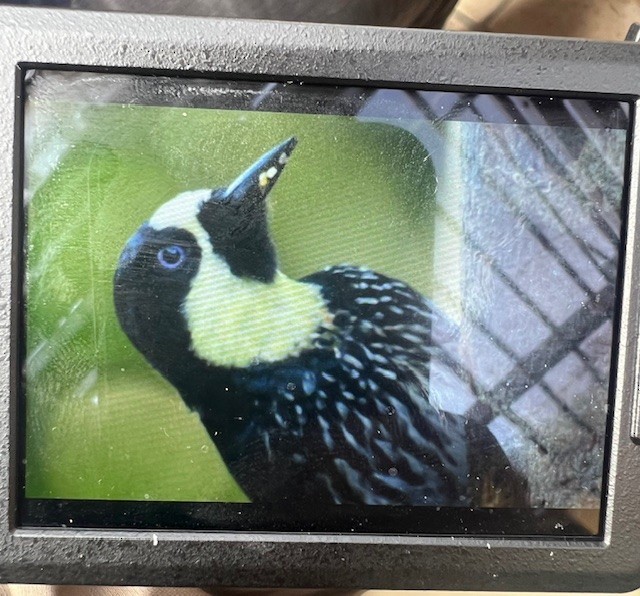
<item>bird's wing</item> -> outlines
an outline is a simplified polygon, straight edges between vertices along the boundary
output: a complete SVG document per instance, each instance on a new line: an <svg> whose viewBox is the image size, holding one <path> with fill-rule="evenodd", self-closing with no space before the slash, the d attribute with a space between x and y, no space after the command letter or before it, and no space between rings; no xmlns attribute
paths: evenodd
<svg viewBox="0 0 640 596"><path fill-rule="evenodd" d="M386 495L389 502L446 505L459 503L460 494L466 496L468 466L466 438L463 420L447 415L433 407L429 400L429 366L433 350L431 335L432 308L426 299L402 282L369 270L346 266L336 266L301 280L319 285L332 313L336 370L322 373L318 386L330 403L326 420L335 407L337 414L327 426L325 442L335 448L340 445L342 437L359 452L360 458L345 458L353 470L352 477L369 478L367 494ZM351 472L348 468L343 475L348 478Z"/></svg>
<svg viewBox="0 0 640 596"><path fill-rule="evenodd" d="M334 316L334 326L346 346L347 360L368 361L375 363L380 375L393 378L400 372L410 371L426 384L428 380L428 370L432 352L431 326L433 317L433 307L426 299L405 283L370 270L345 265L332 267L306 277L300 281L319 285L330 310Z"/></svg>

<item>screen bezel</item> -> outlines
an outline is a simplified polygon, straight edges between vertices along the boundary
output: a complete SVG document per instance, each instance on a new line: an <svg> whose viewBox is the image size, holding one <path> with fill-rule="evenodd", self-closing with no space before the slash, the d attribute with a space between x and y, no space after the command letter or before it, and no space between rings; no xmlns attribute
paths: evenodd
<svg viewBox="0 0 640 596"><path fill-rule="evenodd" d="M4 546L0 555L0 574L5 581L179 585L312 586L435 588L461 589L628 590L640 583L640 564L629 556L640 537L637 508L640 468L630 430L637 376L635 360L639 309L633 303L640 276L633 266L638 254L635 237L638 184L638 147L633 143L628 188L629 202L615 403L610 441L610 480L607 492L604 539L595 543L569 539L539 540L465 537L217 532L21 529L16 526L18 414L14 395L9 395L19 373L13 357L12 383L8 381L10 364L5 357L0 368L4 383L0 392L0 428L2 467L0 526ZM21 198L21 170L14 158L20 154L21 130L14 120L20 92L21 69L58 65L77 70L116 70L203 76L288 78L361 84L516 93L609 97L635 102L640 90L632 75L640 53L637 44L608 44L500 36L421 31L212 20L116 14L96 14L37 9L7 8L0 10L3 88L0 176L5 217L1 224L5 258L0 270L5 288L12 287L12 325L19 316L21 287L11 272L11 238L15 256L20 238L12 233L9 212ZM7 355L13 332L5 324L2 340ZM455 572L463 564L466 574Z"/></svg>

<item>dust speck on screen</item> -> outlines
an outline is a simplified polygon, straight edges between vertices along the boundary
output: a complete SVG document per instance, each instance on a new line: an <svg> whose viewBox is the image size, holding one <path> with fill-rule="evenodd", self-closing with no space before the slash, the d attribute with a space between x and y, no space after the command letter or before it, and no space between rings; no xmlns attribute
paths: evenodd
<svg viewBox="0 0 640 596"><path fill-rule="evenodd" d="M613 390L629 105L613 100L267 82L252 82L41 70L29 73L24 106L24 310L21 400L25 489L20 510L23 525L108 527L596 537L601 534L609 407Z"/></svg>

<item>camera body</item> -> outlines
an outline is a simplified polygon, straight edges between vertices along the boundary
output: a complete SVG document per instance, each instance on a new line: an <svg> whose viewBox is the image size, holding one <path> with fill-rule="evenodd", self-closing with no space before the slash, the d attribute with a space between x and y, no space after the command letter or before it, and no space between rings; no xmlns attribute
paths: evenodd
<svg viewBox="0 0 640 596"><path fill-rule="evenodd" d="M632 553L640 536L636 504L640 466L637 464L638 272L635 221L638 195L638 152L634 109L640 92L634 66L640 56L637 44L441 32L153 16L2 7L0 36L4 102L0 119L5 357L0 367L1 529L0 576L9 582L222 586L624 591L638 587L639 563ZM107 112L93 112L78 130L105 134L88 149L98 164L102 150L130 134L129 152L115 157L116 169L142 149L137 130L128 133L126 122L155 123L154 135L161 135L161 124L177 136L172 118L192 119L193 109L264 114L267 121L251 120L251 131L259 138L298 136L295 153L290 142L257 159L256 148L244 162L238 156L220 178L228 185L223 197L235 196L251 180L256 188L270 190L290 160L279 186L292 176L299 151L309 185L322 186L321 170L314 174L312 164L321 152L310 153L304 162L304 149L322 143L338 152L348 146L337 139L358 137L361 149L336 161L345 163L342 178L363 176L358 170L379 141L381 158L372 158L366 177L382 170L396 147L415 159L383 170L408 198L417 179L434 197L455 196L455 190L446 195L447 179L425 172L420 164L432 159L436 171L461 172L470 186L461 189L481 202L473 222L493 212L492 204L469 181L486 186L492 153L477 159L469 149L482 136L465 126L490 124L501 144L492 146L513 159L495 169L514 171L495 185L504 190L506 178L513 177L515 190L523 174L529 177L534 198L528 203L522 189L518 212L526 215L515 233L530 233L535 223L552 261L595 299L575 313L574 330L598 314L607 325L604 339L597 337L607 352L600 369L591 372L606 378L588 386L588 408L600 408L591 452L586 447L579 474L571 482L584 478L591 462L595 469L594 501L546 501L544 475L522 472L529 495L498 507L471 499L452 507L451 500L355 502L330 491L337 506L302 507L291 500L284 509L246 502L254 486L241 472L233 474L242 489L216 499L193 492L184 498L164 496L160 482L155 504L143 503L150 495L45 487L47 464L61 456L48 448L62 443L39 443L33 437L51 431L53 419L38 414L58 398L54 381L39 390L35 337L55 338L55 328L37 322L48 301L37 297L48 292L46 283L38 284L38 243L55 248L54 238L68 229L54 227L50 241L37 236L48 221L69 218L56 205L55 175L67 180L73 170L84 176L91 163L65 161L76 147L58 135L74 121L64 105L107 105ZM583 190L586 212L605 212L605 218L593 220L613 230L613 252L593 245L589 226L575 229L570 211L559 228L582 251L602 255L597 261L611 294L585 283L562 237L555 246L548 231L524 206L553 196L563 174ZM417 262L407 258L404 244L393 253L394 237L415 234L415 247L430 244L407 223L402 231L372 240L392 212L394 222L404 217L399 211L377 212L363 201L353 224L366 211L369 224L366 243L379 243L408 264L390 278L411 278L411 286L440 297L447 318L463 322L468 300L437 291L438 284L411 276ZM456 244L426 268L444 270L443 278L471 276L474 262L500 260L491 252L472 247L471 269L445 267L467 241L444 233L433 213L438 211L426 203L426 224L435 246ZM572 174L560 163L558 170L546 170L535 161L521 166L518 160L531 153L523 138L502 130L535 130L534 147L555 147L559 155L572 151L571 127L584 131ZM134 224L122 225L122 257L106 261L109 285L115 273L116 290L132 251L123 242L147 217L152 226L165 212L142 209ZM601 164L620 178L614 216L607 215L605 184L580 187L580 176ZM288 203L280 194L271 222L282 265L297 271L294 258L286 256L295 235L276 211ZM424 121L412 115L397 134L375 128L393 119L400 101L419 102ZM534 349L517 364L524 376L515 378L524 396L531 379L553 385L553 378L534 372ZM539 309L561 331L539 342L560 361L568 335L551 310ZM464 416L476 405L474 421L488 418L480 400L481 370L470 382ZM516 250L503 255L502 281L512 293L524 283L525 275L503 276L510 263L528 263ZM470 210L464 201L445 204L467 235L471 229L489 236L489 224L481 230L455 211ZM184 247L173 244L157 252L158 259L171 270L181 258ZM72 393L80 410L75 419L71 409L55 423L67 428L84 419L82 395ZM182 162L186 171L192 166L181 150L162 151L173 173ZM572 348L591 366L588 339L593 335L575 335ZM194 169L181 191L194 191L212 171ZM238 134L222 115L215 122L226 144ZM232 472L214 426L206 427L207 414L194 407ZM373 269L394 271L394 263L364 252ZM144 344L119 315L124 335L144 354ZM488 425L509 458L508 431ZM112 179L99 175L89 193L99 198ZM326 202L325 212L345 203L318 194L310 206ZM255 279L267 274L254 268L255 259L237 265ZM579 418L561 393L556 404L565 416ZM111 320L117 330L113 307L106 306L93 321ZM128 208L121 205L112 224L91 231L118 228ZM73 373L76 347L62 357L69 363L60 380ZM486 295L483 306L497 299L498 311L508 290ZM542 299L563 285L535 284ZM337 118L319 128L301 116ZM348 214L339 216L348 226L335 232L335 243L350 232ZM431 394L444 381L431 369ZM170 375L153 355L147 358L171 382ZM141 181L160 176L158 168L140 174ZM72 459L82 460L90 451L75 451L69 442ZM425 215L416 207L406 217L410 222ZM115 111L134 107L134 121ZM374 202L376 184L361 188ZM308 394L306 371L296 383ZM549 445L537 445L536 466ZM392 466L387 472L393 480L403 470ZM331 252L321 264L338 265ZM339 175L337 162L324 181ZM408 179L392 178L406 166ZM285 331L271 331L275 344ZM169 115L162 121L153 119L158 111ZM593 146L605 157L591 158ZM238 369L237 353L227 358ZM416 147L407 130L425 146ZM535 195L550 180L543 197ZM565 205L552 203L552 214ZM560 385L547 391L557 397ZM126 354L136 354L127 342Z"/></svg>

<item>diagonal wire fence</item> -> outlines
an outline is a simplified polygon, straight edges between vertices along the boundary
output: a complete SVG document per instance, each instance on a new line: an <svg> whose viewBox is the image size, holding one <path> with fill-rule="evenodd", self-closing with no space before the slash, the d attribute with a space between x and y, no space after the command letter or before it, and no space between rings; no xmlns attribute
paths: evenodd
<svg viewBox="0 0 640 596"><path fill-rule="evenodd" d="M445 402L458 399L466 387L467 415L487 421L514 463L529 478L533 505L552 507L597 507L600 497L612 348L624 170L625 132L601 124L598 105L559 100L550 122L543 106L528 98L499 99L488 96L461 95L444 113L437 95L413 92L412 103L433 122L467 118L460 139L462 188L460 245L462 309L459 334L454 338L442 336L443 356L434 366L432 381ZM437 215L455 229L457 217L449 213L446 201L438 201ZM448 373L462 380L464 388L447 378ZM517 126L507 124L512 117Z"/></svg>

